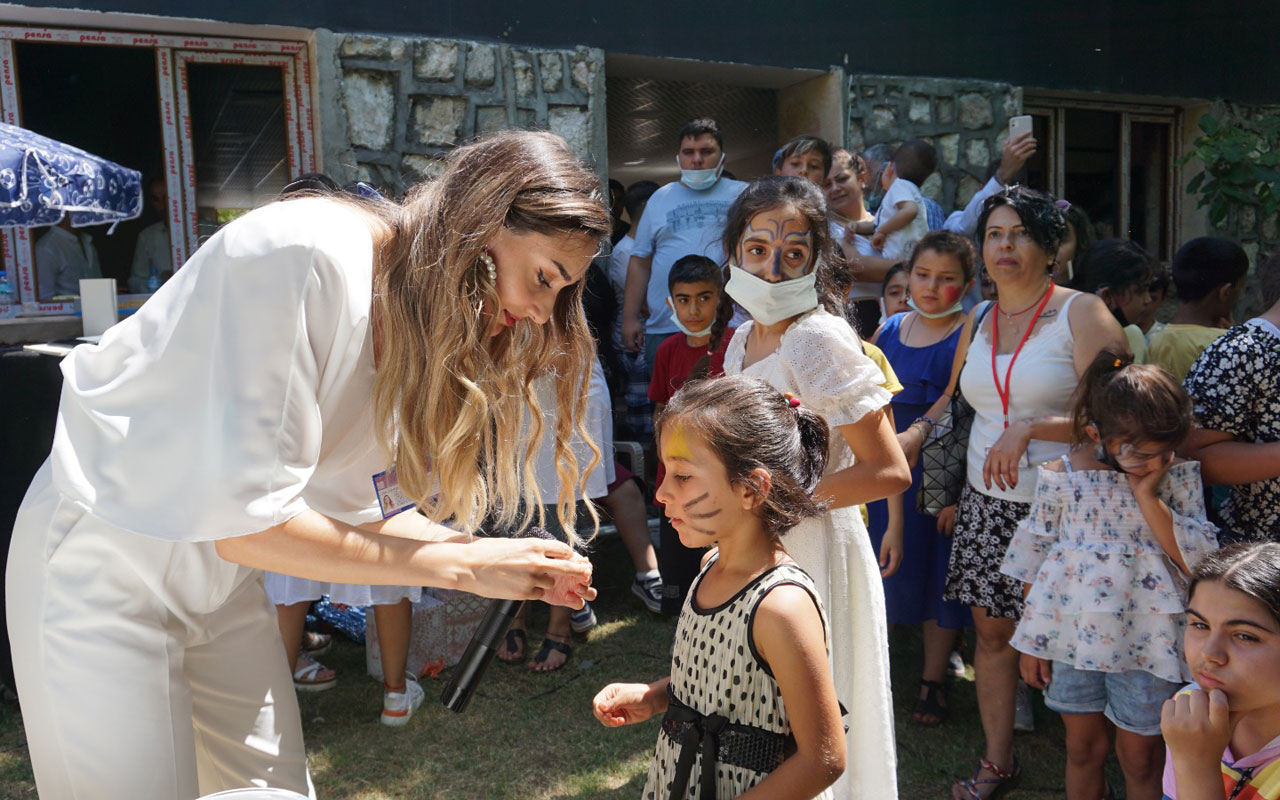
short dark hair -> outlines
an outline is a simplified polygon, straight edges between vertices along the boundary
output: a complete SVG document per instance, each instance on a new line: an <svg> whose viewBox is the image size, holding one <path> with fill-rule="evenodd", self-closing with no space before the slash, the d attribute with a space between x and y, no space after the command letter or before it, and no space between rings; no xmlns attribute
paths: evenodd
<svg viewBox="0 0 1280 800"><path fill-rule="evenodd" d="M1156 261L1146 250L1132 240L1113 238L1096 241L1090 249L1086 264L1086 272L1082 277L1082 286L1085 291L1096 294L1103 288L1109 288L1117 294L1139 283L1148 287L1153 276Z"/></svg>
<svg viewBox="0 0 1280 800"><path fill-rule="evenodd" d="M1249 265L1248 256L1240 245L1228 239L1204 235L1186 242L1176 251L1172 263L1172 277L1179 301L1196 302L1206 297L1210 292L1224 284L1234 284L1247 274Z"/></svg>
<svg viewBox="0 0 1280 800"><path fill-rule="evenodd" d="M961 266L964 279L966 283L974 279L976 272L976 255L974 246L969 238L947 230L931 231L917 241L906 262L908 271L913 268L919 255L928 250L955 257ZM890 275L886 274L886 284Z"/></svg>
<svg viewBox="0 0 1280 800"><path fill-rule="evenodd" d="M685 123L680 130L677 141L678 149L685 138L691 137L696 138L703 135L709 134L713 136L719 148L723 151L723 138L717 121L711 118L696 118Z"/></svg>
<svg viewBox="0 0 1280 800"><path fill-rule="evenodd" d="M779 169L786 160L794 156L804 155L810 152L817 152L822 157L824 170L823 178L831 171L833 152L829 143L825 140L812 135L804 134L793 138L783 145L775 154L772 165L775 170Z"/></svg>
<svg viewBox="0 0 1280 800"><path fill-rule="evenodd" d="M1280 300L1280 251L1278 251L1259 264L1256 272L1261 296L1265 308L1269 308Z"/></svg>
<svg viewBox="0 0 1280 800"><path fill-rule="evenodd" d="M932 145L919 139L904 142L894 153L893 160L895 171L898 176L919 186L937 169L937 156L936 151Z"/></svg>
<svg viewBox="0 0 1280 800"><path fill-rule="evenodd" d="M646 180L633 183L626 189L623 199L623 203L628 215L633 222L637 222L642 207L660 187L656 182Z"/></svg>
<svg viewBox="0 0 1280 800"><path fill-rule="evenodd" d="M1066 224L1061 210L1056 206L1054 198L1046 193L1021 185L1012 185L986 199L976 227L977 235L985 238L985 232L990 215L997 207L1008 206L1013 210L1030 237L1044 252L1056 260L1056 252L1066 233Z"/></svg>
<svg viewBox="0 0 1280 800"><path fill-rule="evenodd" d="M718 287L722 287L722 275L720 266L712 259L703 255L695 254L690 254L680 258L674 262L668 274L668 293L673 292L676 283L692 283L709 282Z"/></svg>
<svg viewBox="0 0 1280 800"><path fill-rule="evenodd" d="M674 424L697 434L724 465L730 484L752 486L762 502L758 513L766 533L777 538L802 521L825 513L826 503L812 494L825 469L828 458L829 430L824 418L805 405L796 404L762 379L741 375L689 381L672 397L656 420L655 434L659 441ZM753 479L752 472L761 467L771 475L771 486L765 494Z"/></svg>
<svg viewBox="0 0 1280 800"><path fill-rule="evenodd" d="M905 262L896 262L888 269L882 282L880 294L883 299L890 283L897 275L905 273L907 268Z"/></svg>
<svg viewBox="0 0 1280 800"><path fill-rule="evenodd" d="M1190 603L1199 584L1205 582L1218 582L1255 600L1264 606L1276 622L1280 624L1280 544L1272 542L1257 543L1241 543L1229 545L1208 553L1191 566L1190 582L1187 602Z"/></svg>

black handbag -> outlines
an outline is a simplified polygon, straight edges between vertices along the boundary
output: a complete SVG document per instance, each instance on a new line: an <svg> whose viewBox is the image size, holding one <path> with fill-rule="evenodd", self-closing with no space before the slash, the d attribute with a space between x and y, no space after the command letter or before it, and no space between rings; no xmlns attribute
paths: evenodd
<svg viewBox="0 0 1280 800"><path fill-rule="evenodd" d="M957 504L966 481L968 440L976 411L963 396L957 383L950 402L940 418L931 428L920 449L921 482L916 495L916 508L920 514L937 516L944 507ZM978 316L971 333L970 344L991 307L989 302Z"/></svg>

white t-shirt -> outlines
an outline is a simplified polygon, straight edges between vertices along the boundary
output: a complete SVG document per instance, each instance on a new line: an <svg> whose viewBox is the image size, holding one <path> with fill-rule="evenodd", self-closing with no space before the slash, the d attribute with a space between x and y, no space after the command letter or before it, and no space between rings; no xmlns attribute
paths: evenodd
<svg viewBox="0 0 1280 800"><path fill-rule="evenodd" d="M625 289L630 257L636 240L631 234L627 234L614 246L610 255L608 275L613 286L615 293L617 307L614 328L612 335L615 348L621 352L623 348L621 339L622 311L625 295Z"/></svg>
<svg viewBox="0 0 1280 800"><path fill-rule="evenodd" d="M747 184L736 180L722 178L706 191L695 191L676 181L659 188L650 198L636 230L633 256L652 259L652 267L647 292L649 315L645 329L646 334L675 333L677 329L665 300L668 295L668 276L671 266L681 257L692 254L706 255L720 265L725 259L721 240L729 208Z"/></svg>
<svg viewBox="0 0 1280 800"><path fill-rule="evenodd" d="M895 207L902 202L911 202L917 205L917 215L907 226L889 235L880 254L884 258L896 261L907 258L916 241L929 232L923 195L914 183L900 177L895 179L886 193L877 212L875 222L877 230L899 210Z"/></svg>
<svg viewBox="0 0 1280 800"><path fill-rule="evenodd" d="M92 514L121 529L164 540L204 541L257 532L311 509L353 525L382 519L372 477L388 468L389 459L376 444L372 414L374 373L370 316L373 249L370 229L357 213L335 201L311 198L269 204L223 227L138 312L108 330L97 345L79 345L62 363L64 381L51 460L55 485L62 494L87 506Z"/></svg>
<svg viewBox="0 0 1280 800"><path fill-rule="evenodd" d="M874 281L863 281L853 280L848 296L848 300L879 299L881 295L882 283ZM834 247L838 248L844 239L846 226L853 222L843 222L834 218L829 218L829 229ZM870 238L856 233L853 238L853 247L859 256L879 256L871 245Z"/></svg>
<svg viewBox="0 0 1280 800"><path fill-rule="evenodd" d="M140 232L136 242L130 277L128 281L129 291L133 293L145 293L147 289L146 284L152 269L156 270L157 276L162 276L164 272L172 270L172 260L169 231L165 221L157 221Z"/></svg>
<svg viewBox="0 0 1280 800"><path fill-rule="evenodd" d="M54 225L34 245L34 256L36 265L38 296L40 300L47 300L59 295L80 295L79 279L102 278L98 255L88 233L70 231Z"/></svg>
<svg viewBox="0 0 1280 800"><path fill-rule="evenodd" d="M610 394L600 362L597 358L592 363L586 414L583 425L601 453L599 461L586 479L586 497L595 499L605 496L616 477L613 455L613 432ZM533 380L543 414L543 434L535 456L534 467L535 480L544 505L556 504L560 490L560 480L556 465L554 433L558 418L555 375L542 375ZM590 449L580 435L575 433L570 442L570 447L578 463L579 472L585 470L592 456ZM574 491L578 500L582 498Z"/></svg>

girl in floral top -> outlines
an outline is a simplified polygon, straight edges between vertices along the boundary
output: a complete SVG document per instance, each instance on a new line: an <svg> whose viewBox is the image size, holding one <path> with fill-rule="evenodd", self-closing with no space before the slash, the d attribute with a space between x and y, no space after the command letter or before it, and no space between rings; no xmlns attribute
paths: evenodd
<svg viewBox="0 0 1280 800"><path fill-rule="evenodd" d="M1071 452L1041 470L1030 515L1019 525L1002 564L1001 572L1028 583L1024 612L1011 642L1021 655L1021 674L1028 684L1045 690L1045 704L1063 716L1067 737L1066 795L1071 800L1096 800L1110 795L1103 774L1110 724L1116 726L1116 751L1130 798L1160 798L1161 707L1188 678L1181 650L1187 568L1216 547L1216 528L1206 521L1198 462L1177 460L1173 452L1192 427L1191 405L1186 394L1163 368L1130 364L1129 358L1103 352L1083 375L1073 408Z"/></svg>

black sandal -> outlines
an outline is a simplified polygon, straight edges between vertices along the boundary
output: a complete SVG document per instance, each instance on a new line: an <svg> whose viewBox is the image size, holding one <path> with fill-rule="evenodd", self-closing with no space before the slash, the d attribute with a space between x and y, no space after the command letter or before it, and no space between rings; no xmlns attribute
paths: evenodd
<svg viewBox="0 0 1280 800"><path fill-rule="evenodd" d="M513 628L507 630L504 641L505 651L512 656L504 659L501 652L497 658L504 663L517 663L524 659L527 647L527 636L525 630L521 628ZM517 646L520 653L516 656Z"/></svg>
<svg viewBox="0 0 1280 800"><path fill-rule="evenodd" d="M552 672L562 668L569 663L573 650L571 643L552 640L549 634L543 641L540 648L531 660L529 664L541 664L545 663L553 650L562 653L566 659L557 667L545 670L536 670L530 667L530 671L541 672Z"/></svg>
<svg viewBox="0 0 1280 800"><path fill-rule="evenodd" d="M926 689L924 696L918 698L911 712L913 721L925 727L933 727L943 724L949 717L949 707L940 702L946 697L944 685L940 682L927 680L921 680L920 685ZM920 717L933 717L935 721L926 721Z"/></svg>

